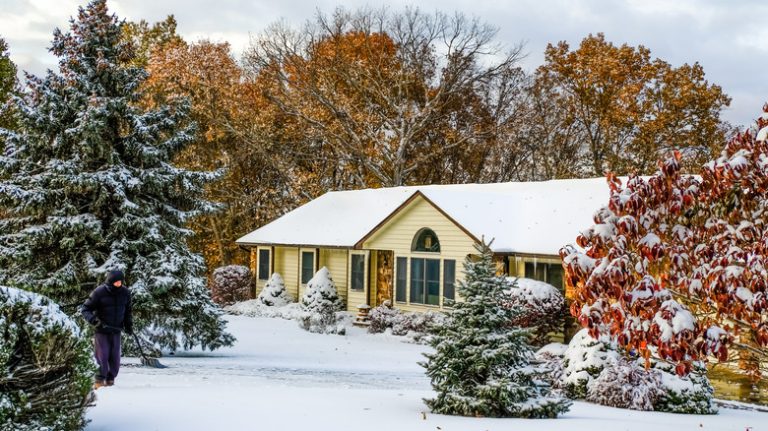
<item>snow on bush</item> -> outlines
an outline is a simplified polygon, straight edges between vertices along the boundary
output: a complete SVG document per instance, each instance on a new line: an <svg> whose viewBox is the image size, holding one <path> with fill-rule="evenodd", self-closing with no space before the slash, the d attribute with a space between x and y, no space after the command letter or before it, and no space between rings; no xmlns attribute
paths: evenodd
<svg viewBox="0 0 768 431"><path fill-rule="evenodd" d="M239 302L224 308L227 313L252 317L279 318L290 320L298 320L302 313L300 304L296 303L292 303L282 306L269 306L265 305L257 299Z"/></svg>
<svg viewBox="0 0 768 431"><path fill-rule="evenodd" d="M563 369L560 383L552 382L553 388L562 388L568 397L576 399L583 398L599 404L641 410L651 410L677 413L700 414L712 414L717 412L713 397L713 389L706 375L706 368L699 362L694 363L693 371L687 376L679 377L673 364L656 360L652 358L649 362L650 370L646 370L645 361L642 357L630 360L622 357L617 343L606 336L601 336L599 340L592 338L586 328L577 333L563 353L562 362ZM552 375L547 380L554 380L559 371L557 365L558 356L560 347L553 343L538 351L535 356ZM624 381L623 385L615 382ZM649 402L652 408L648 408Z"/></svg>
<svg viewBox="0 0 768 431"><path fill-rule="evenodd" d="M714 390L708 379L705 366L700 362L694 363L692 372L685 376L681 377L676 374L674 366L668 363L657 362L652 367L660 372L663 392L654 409L658 411L691 414L717 414L717 408L714 402Z"/></svg>
<svg viewBox="0 0 768 431"><path fill-rule="evenodd" d="M342 335L346 332L344 325L339 324L339 319L336 314L343 308L343 304L338 295L335 284L327 268L323 266L307 284L306 291L302 299L300 304L302 312L298 319L300 327L310 332L331 334L336 333Z"/></svg>
<svg viewBox="0 0 768 431"><path fill-rule="evenodd" d="M544 346L535 353L535 358L538 363L539 369L542 370L541 378L547 382L552 389L552 394L556 396L563 396L564 356L568 346L561 343L551 343Z"/></svg>
<svg viewBox="0 0 768 431"><path fill-rule="evenodd" d="M273 306L281 307L293 302L293 299L287 291L283 279L279 273L273 273L267 282L257 298L258 302L266 306L272 307Z"/></svg>
<svg viewBox="0 0 768 431"><path fill-rule="evenodd" d="M616 360L608 363L597 378L590 380L587 386L586 400L600 405L637 410L652 411L664 392L662 385L661 373L655 369L648 370L636 360L631 360L621 357Z"/></svg>
<svg viewBox="0 0 768 431"><path fill-rule="evenodd" d="M441 324L445 321L446 317L444 313L431 311L421 312L406 312L393 308L388 302L372 309L369 313L370 324L368 328L368 333L382 333L389 330L393 335L410 337L414 342L426 342L431 328Z"/></svg>
<svg viewBox="0 0 768 431"><path fill-rule="evenodd" d="M562 325L566 313L565 298L557 288L547 283L531 279L509 277L510 282L515 284L508 291L510 297L509 306L524 311L512 321L512 326L529 328L533 329L530 341L533 346L541 346L550 342L549 333L562 331Z"/></svg>
<svg viewBox="0 0 768 431"><path fill-rule="evenodd" d="M598 339L592 338L589 334L588 329L585 328L576 333L570 342L564 354L563 363L564 368L562 386L569 398L578 399L586 397L588 384L599 375L608 365L616 362L619 357L616 343L611 341L607 336L602 336Z"/></svg>
<svg viewBox="0 0 768 431"><path fill-rule="evenodd" d="M237 265L230 265L217 268L214 270L211 288L212 294L212 299L217 303L223 305L230 305L240 301L250 300L253 283L251 272L248 267Z"/></svg>
<svg viewBox="0 0 768 431"><path fill-rule="evenodd" d="M75 322L63 313L55 303L46 297L14 288L0 287L0 333L2 337L0 344L0 429L24 431L43 430L81 430L85 424L85 411L94 399L91 387L95 370L90 343Z"/></svg>
<svg viewBox="0 0 768 431"><path fill-rule="evenodd" d="M369 318L370 324L368 328L368 333L382 333L393 327L395 321L402 313L401 311L392 307L388 300L383 304L371 309L369 313Z"/></svg>

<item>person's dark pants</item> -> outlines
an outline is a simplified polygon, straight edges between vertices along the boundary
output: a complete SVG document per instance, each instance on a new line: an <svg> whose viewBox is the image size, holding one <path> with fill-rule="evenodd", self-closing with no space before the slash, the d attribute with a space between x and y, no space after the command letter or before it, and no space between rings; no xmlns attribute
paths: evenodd
<svg viewBox="0 0 768 431"><path fill-rule="evenodd" d="M114 381L118 374L120 365L121 347L121 333L97 333L95 335L95 357L100 369L96 375L96 379L102 381Z"/></svg>

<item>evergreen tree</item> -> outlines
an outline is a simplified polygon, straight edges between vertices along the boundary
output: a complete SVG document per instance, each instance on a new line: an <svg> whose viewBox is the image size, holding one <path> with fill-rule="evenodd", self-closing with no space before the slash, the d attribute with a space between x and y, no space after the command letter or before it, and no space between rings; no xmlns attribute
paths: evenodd
<svg viewBox="0 0 768 431"><path fill-rule="evenodd" d="M12 109L8 108L2 109L5 104L9 102L11 98L17 90L17 69L15 65L11 60L8 50L8 46L4 39L0 37L0 128L11 129L15 128L15 117ZM0 133L0 151L2 148L3 137Z"/></svg>
<svg viewBox="0 0 768 431"><path fill-rule="evenodd" d="M260 293L257 298L258 302L266 306L272 306L281 307L293 302L293 299L286 289L283 278L279 273L275 272L271 276Z"/></svg>
<svg viewBox="0 0 768 431"><path fill-rule="evenodd" d="M215 205L202 199L203 188L219 174L182 170L169 163L193 138L194 126L187 120L189 106L184 102L147 111L137 108L140 84L147 78L144 69L128 66L133 50L129 43L122 41L118 19L107 12L106 0L95 0L81 8L68 33L55 29L51 52L59 58L59 73L49 71L45 78L29 77L27 93L16 102L20 126L17 131L1 130L6 137L6 151L0 158L0 209L8 212L10 217L0 221L0 283L42 293L62 303L80 303L108 269L123 269L134 295L136 325L159 346L174 349L199 345L212 349L233 343L234 338L226 332L220 309L211 301L203 274L206 270L202 258L189 250L186 242L191 233L183 224L192 217L217 209Z"/></svg>
<svg viewBox="0 0 768 431"><path fill-rule="evenodd" d="M499 417L552 418L568 410L571 402L551 395L549 386L538 377L539 371L532 365L533 351L528 342L528 330L509 326L521 311L504 305L508 298L505 292L514 286L512 281L496 275L490 246L484 244L476 246L481 255L477 262L468 257L465 263L465 280L458 285L459 292L464 301L455 303L445 322L436 328L430 343L436 353L426 354L427 361L423 364L438 397L424 401L434 413L466 416Z"/></svg>
<svg viewBox="0 0 768 431"><path fill-rule="evenodd" d="M337 312L343 310L344 304L339 296L334 282L328 269L324 267L319 270L307 284L306 290L300 302L300 307L302 312L298 320L300 327L310 332L317 333L336 333L342 335L346 332L343 325L338 325Z"/></svg>

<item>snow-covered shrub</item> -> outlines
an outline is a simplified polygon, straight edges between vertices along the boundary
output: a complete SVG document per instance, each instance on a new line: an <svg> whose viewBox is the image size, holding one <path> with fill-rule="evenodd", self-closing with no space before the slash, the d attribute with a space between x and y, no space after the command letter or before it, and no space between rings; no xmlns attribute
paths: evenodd
<svg viewBox="0 0 768 431"><path fill-rule="evenodd" d="M517 327L532 328L530 343L535 346L542 346L550 342L549 334L563 331L563 324L566 313L565 298L557 288L547 283L531 279L510 277L509 279L514 285L508 290L509 296L509 306L522 310L521 314L515 318L511 325Z"/></svg>
<svg viewBox="0 0 768 431"><path fill-rule="evenodd" d="M248 267L237 265L231 265L218 268L214 270L211 288L212 294L212 299L217 303L223 305L230 305L240 301L244 301L250 299L253 286L253 281L250 269Z"/></svg>
<svg viewBox="0 0 768 431"><path fill-rule="evenodd" d="M541 378L547 382L552 389L552 394L558 396L563 395L564 353L569 346L561 343L551 343L544 346L535 353L535 358L538 363L538 368L542 371Z"/></svg>
<svg viewBox="0 0 768 431"><path fill-rule="evenodd" d="M394 323L395 319L397 319L401 313L400 311L392 307L388 300L385 304L372 308L369 313L369 320L370 324L368 327L368 333L382 333L389 329L391 329Z"/></svg>
<svg viewBox="0 0 768 431"><path fill-rule="evenodd" d="M345 330L343 325L339 325L339 321L336 313L343 308L343 304L338 295L335 284L327 268L323 266L307 284L306 291L300 303L302 312L299 318L299 326L307 331L317 333L334 333L343 334Z"/></svg>
<svg viewBox="0 0 768 431"><path fill-rule="evenodd" d="M273 273L267 282L257 298L260 303L266 306L274 306L281 307L293 302L293 299L287 291L283 279L279 273Z"/></svg>
<svg viewBox="0 0 768 431"><path fill-rule="evenodd" d="M564 353L562 360L563 370L559 385L552 381L553 388L562 388L568 397L574 399L585 398L589 401L601 404L632 409L694 414L713 414L717 412L713 396L714 391L706 375L706 368L700 363L694 363L693 370L689 375L682 377L678 376L674 365L651 359L651 370L646 372L644 359L640 358L631 360L621 357L617 343L604 336L597 340L590 336L587 329L582 329L573 338ZM536 355L542 366L550 371L551 376L555 376L558 372L556 362L556 348L542 348ZM556 377L544 376L550 381ZM624 381L624 386L618 382Z"/></svg>
<svg viewBox="0 0 768 431"><path fill-rule="evenodd" d="M405 312L392 308L388 303L371 309L369 314L370 322L368 329L368 333L380 333L390 330L393 335L410 337L415 342L424 342L426 336L434 326L438 326L444 322L446 318L444 313L431 311L423 312Z"/></svg>
<svg viewBox="0 0 768 431"><path fill-rule="evenodd" d="M565 351L563 362L564 369L562 386L568 397L574 399L584 398L587 394L587 387L590 381L598 377L606 366L617 361L619 354L616 343L611 341L607 336L603 336L598 340L591 337L586 328L576 333Z"/></svg>
<svg viewBox="0 0 768 431"><path fill-rule="evenodd" d="M85 423L85 410L93 401L92 385L95 366L92 357L90 342L75 322L63 313L55 303L46 297L14 288L0 287L0 375L0 429L21 431L46 430L68 431L82 429Z"/></svg>
<svg viewBox="0 0 768 431"><path fill-rule="evenodd" d="M424 312L403 312L393 319L392 332L394 335L425 334L429 333L430 329L444 322L446 317L443 313L430 311Z"/></svg>
<svg viewBox="0 0 768 431"><path fill-rule="evenodd" d="M239 302L224 308L227 313L252 317L279 318L290 320L298 320L302 313L300 304L295 302L282 306L266 306L257 299Z"/></svg>
<svg viewBox="0 0 768 431"><path fill-rule="evenodd" d="M713 414L717 413L713 395L714 391L706 374L706 367L700 362L694 363L693 370L687 376L681 377L676 374L674 366L668 363L657 362L653 364L653 368L660 372L663 392L660 398L653 408L657 411L691 414Z"/></svg>
<svg viewBox="0 0 768 431"><path fill-rule="evenodd" d="M652 411L664 393L660 371L652 369L648 370L636 360L631 360L621 357L614 361L608 363L597 378L590 380L587 386L586 400L595 403L607 406L637 410Z"/></svg>

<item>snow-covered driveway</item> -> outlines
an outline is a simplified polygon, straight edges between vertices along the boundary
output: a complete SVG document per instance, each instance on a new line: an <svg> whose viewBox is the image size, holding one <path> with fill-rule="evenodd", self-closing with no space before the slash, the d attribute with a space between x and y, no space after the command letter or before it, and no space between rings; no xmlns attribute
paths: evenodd
<svg viewBox="0 0 768 431"><path fill-rule="evenodd" d="M290 430L381 431L403 430L488 431L514 430L697 431L728 430L743 431L750 427L753 431L768 430L768 414L723 409L718 416L696 416L636 412L578 403L560 420L479 419L447 417L426 413L421 399L431 395L429 383L417 363L426 347L405 343L396 337L372 336L354 327L347 336L309 334L299 329L295 322L278 319L229 316L229 329L239 338L235 347L210 353L194 352L161 358L161 362L169 367L161 370L139 367L123 367L116 386L98 390L97 406L89 411L90 424L87 431L253 430L266 431ZM128 359L124 362L136 364L137 360Z"/></svg>

